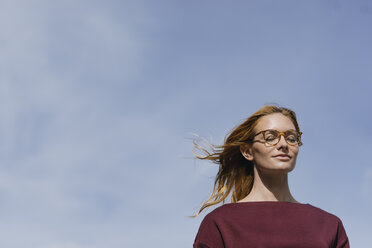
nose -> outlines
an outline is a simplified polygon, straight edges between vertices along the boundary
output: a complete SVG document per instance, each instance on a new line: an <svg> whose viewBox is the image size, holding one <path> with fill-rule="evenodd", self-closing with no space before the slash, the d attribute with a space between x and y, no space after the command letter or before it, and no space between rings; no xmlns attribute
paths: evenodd
<svg viewBox="0 0 372 248"><path fill-rule="evenodd" d="M278 143L277 146L279 151L281 148L286 149L288 149L288 145L287 141L286 141L284 136L282 134L281 136L280 134Z"/></svg>

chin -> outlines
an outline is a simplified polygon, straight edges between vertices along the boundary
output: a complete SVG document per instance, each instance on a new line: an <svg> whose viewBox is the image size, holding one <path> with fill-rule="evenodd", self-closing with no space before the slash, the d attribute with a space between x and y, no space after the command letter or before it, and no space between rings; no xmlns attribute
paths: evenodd
<svg viewBox="0 0 372 248"><path fill-rule="evenodd" d="M275 165L271 168L269 169L274 170L275 170L283 172L292 172L290 171L294 170L295 166L293 165L283 164L279 164L281 165Z"/></svg>

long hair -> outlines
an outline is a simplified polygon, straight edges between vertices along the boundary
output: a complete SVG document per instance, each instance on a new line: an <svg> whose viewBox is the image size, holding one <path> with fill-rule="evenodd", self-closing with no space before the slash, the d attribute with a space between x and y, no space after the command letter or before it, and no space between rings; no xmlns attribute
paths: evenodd
<svg viewBox="0 0 372 248"><path fill-rule="evenodd" d="M203 147L194 140L194 154L198 159L209 160L219 165L219 170L215 178L213 190L208 200L203 203L199 211L194 217L198 216L203 210L219 203L225 203L226 198L231 194L231 202L234 203L242 199L249 194L252 188L254 179L253 167L253 163L244 158L240 151L240 147L252 141L254 137L254 129L261 117L271 114L280 113L289 118L293 123L297 131L300 131L295 112L287 108L269 105L261 108L242 123L233 129L226 137L223 145L219 146L210 144L209 150ZM197 150L205 155L197 155Z"/></svg>

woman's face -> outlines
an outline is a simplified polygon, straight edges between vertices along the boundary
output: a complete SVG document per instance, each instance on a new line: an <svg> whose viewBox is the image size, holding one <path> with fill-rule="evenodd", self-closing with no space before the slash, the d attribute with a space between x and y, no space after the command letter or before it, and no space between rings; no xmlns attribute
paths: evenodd
<svg viewBox="0 0 372 248"><path fill-rule="evenodd" d="M280 140L276 145L272 146L265 144L263 134L258 134L254 139L254 141L251 145L241 149L243 155L247 160L252 161L257 170L271 172L277 171L278 172L289 172L294 169L298 152L298 146L293 146L288 144L283 136L280 136ZM265 130L272 129L281 132L285 132L291 130L296 130L294 125L289 118L280 113L276 113L267 115L260 118L255 128L255 134Z"/></svg>

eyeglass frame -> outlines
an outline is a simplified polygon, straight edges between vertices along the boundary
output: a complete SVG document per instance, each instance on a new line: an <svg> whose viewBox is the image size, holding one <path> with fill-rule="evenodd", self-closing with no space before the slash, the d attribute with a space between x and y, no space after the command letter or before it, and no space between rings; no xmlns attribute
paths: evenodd
<svg viewBox="0 0 372 248"><path fill-rule="evenodd" d="M299 146L303 145L301 138L302 132L296 130L294 131L298 133L298 140L297 144L293 144L293 145L288 142L285 135L290 130L283 132L278 131L274 129L268 129L259 132L252 137L255 137L260 134L262 134L265 141L263 142L267 145L270 146L274 146L278 144L279 143L282 136L284 137L284 139L288 145L295 146ZM277 143L273 144L268 144L265 138L265 134L263 134L267 131L276 131L274 132L278 133L278 139ZM260 142L257 140L252 140L252 142Z"/></svg>

